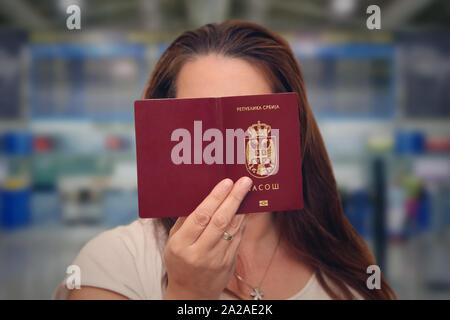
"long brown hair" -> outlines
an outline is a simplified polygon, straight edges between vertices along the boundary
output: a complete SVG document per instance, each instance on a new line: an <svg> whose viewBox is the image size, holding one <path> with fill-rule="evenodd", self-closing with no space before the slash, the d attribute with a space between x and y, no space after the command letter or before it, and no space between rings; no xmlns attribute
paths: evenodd
<svg viewBox="0 0 450 320"><path fill-rule="evenodd" d="M366 268L376 262L366 244L344 215L330 161L319 129L308 102L304 81L300 67L287 41L277 34L261 26L251 22L231 20L220 24L208 24L197 29L185 32L175 39L163 54L153 70L142 97L146 99L175 97L176 89L176 76L185 62L198 56L213 53L228 57L241 58L261 66L265 72L273 88L273 92L297 92L299 96L299 111L302 164L304 209L291 212L275 212L274 217L277 226L290 246L293 253L317 272L319 282L332 298L355 298L348 287L352 288L363 297L367 299L387 299L396 298L394 293L382 276L380 289L369 290L366 285L367 277ZM176 218L158 219L159 225L163 227L167 235ZM330 285L323 275L327 276L334 285Z"/></svg>

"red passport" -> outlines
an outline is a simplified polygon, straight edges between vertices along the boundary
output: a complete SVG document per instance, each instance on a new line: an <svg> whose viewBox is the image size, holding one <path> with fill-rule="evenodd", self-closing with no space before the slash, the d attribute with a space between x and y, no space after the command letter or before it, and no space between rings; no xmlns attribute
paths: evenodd
<svg viewBox="0 0 450 320"><path fill-rule="evenodd" d="M298 98L296 92L258 95L179 99L157 99L139 100L135 102L135 125L137 160L139 217L145 218L188 216L209 193L218 182L225 178L230 178L234 181L245 175L253 180L253 187L239 207L238 213L250 213L274 211L297 210L303 207Z"/></svg>

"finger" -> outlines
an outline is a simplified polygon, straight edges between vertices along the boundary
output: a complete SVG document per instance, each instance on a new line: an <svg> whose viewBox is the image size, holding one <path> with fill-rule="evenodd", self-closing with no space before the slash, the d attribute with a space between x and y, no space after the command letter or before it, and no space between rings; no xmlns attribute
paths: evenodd
<svg viewBox="0 0 450 320"><path fill-rule="evenodd" d="M169 237L176 233L183 224L187 217L183 216L178 218L175 223L170 230L169 235Z"/></svg>
<svg viewBox="0 0 450 320"><path fill-rule="evenodd" d="M237 235L241 228L245 223L247 219L248 215L246 214L236 214L230 223L226 231L228 233L232 235L233 236L232 240L230 240L220 239L223 241L218 241L216 245L217 248L224 250L226 250L235 239L236 234Z"/></svg>
<svg viewBox="0 0 450 320"><path fill-rule="evenodd" d="M198 244L206 249L211 249L222 237L228 226L235 215L241 203L249 191L253 181L247 177L241 177L235 184L232 190L213 215L210 222L197 241Z"/></svg>
<svg viewBox="0 0 450 320"><path fill-rule="evenodd" d="M246 225L246 221L244 221L237 232L233 237L230 244L227 247L224 255L225 259L232 259L232 261L235 261L241 244L243 235L245 231Z"/></svg>
<svg viewBox="0 0 450 320"><path fill-rule="evenodd" d="M202 202L186 219L177 232L178 236L189 245L194 243L210 222L212 216L229 194L233 186L233 181L227 178L221 181L215 186L211 192Z"/></svg>

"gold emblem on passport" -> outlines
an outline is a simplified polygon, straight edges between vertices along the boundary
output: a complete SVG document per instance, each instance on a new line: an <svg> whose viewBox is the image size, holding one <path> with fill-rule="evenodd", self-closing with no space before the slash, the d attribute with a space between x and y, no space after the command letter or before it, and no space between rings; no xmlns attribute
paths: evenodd
<svg viewBox="0 0 450 320"><path fill-rule="evenodd" d="M268 200L261 200L260 199L259 204L260 207L264 206L268 206Z"/></svg>
<svg viewBox="0 0 450 320"><path fill-rule="evenodd" d="M273 134L272 130L270 125L259 122L248 127L247 132L245 151L246 159L246 169L254 178L265 178L277 173L279 164L278 145L278 136Z"/></svg>

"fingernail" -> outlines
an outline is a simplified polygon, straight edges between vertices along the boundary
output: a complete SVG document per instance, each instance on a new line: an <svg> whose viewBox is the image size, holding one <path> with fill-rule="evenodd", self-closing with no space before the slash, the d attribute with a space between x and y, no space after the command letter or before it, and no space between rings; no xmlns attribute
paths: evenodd
<svg viewBox="0 0 450 320"><path fill-rule="evenodd" d="M244 188L248 190L249 190L253 183L251 179L250 178L245 176L240 179L240 186L241 184L242 188Z"/></svg>
<svg viewBox="0 0 450 320"><path fill-rule="evenodd" d="M231 219L230 225L232 228L236 228L239 224L240 226L241 221L241 217L239 215L235 215L232 220Z"/></svg>
<svg viewBox="0 0 450 320"><path fill-rule="evenodd" d="M223 180L220 183L221 187L225 189L226 190L232 189L231 188L233 184L233 181L231 179L227 178Z"/></svg>

